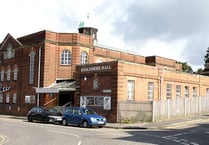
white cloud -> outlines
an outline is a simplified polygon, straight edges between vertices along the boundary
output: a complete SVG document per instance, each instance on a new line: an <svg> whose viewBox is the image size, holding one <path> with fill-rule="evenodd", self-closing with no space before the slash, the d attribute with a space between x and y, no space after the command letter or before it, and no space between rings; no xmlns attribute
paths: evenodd
<svg viewBox="0 0 209 145"><path fill-rule="evenodd" d="M174 59L181 61L186 61L190 65L202 67L203 66L204 54L208 46L209 35L209 22L208 18L209 14L209 9L207 8L209 1L205 0L198 1L194 0L188 0L184 1L178 0L171 0L167 1L163 0L128 0L130 1L122 0L107 1L105 0L78 0L74 1L68 0L7 0L1 2L0 16L1 20L0 35L0 41L3 40L7 33L9 33L15 37L18 37L46 29L57 32L77 32L79 21L86 19L88 13L90 14L90 18L94 26L98 28L98 39L99 43L125 50L132 51L144 56L156 55Z"/></svg>

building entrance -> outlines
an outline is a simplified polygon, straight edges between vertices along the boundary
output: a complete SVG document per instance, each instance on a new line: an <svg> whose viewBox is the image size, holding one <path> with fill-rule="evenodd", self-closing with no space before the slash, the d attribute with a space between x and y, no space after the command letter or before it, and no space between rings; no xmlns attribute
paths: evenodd
<svg viewBox="0 0 209 145"><path fill-rule="evenodd" d="M59 94L59 98L58 105L61 106L68 104L74 105L74 92L60 92Z"/></svg>

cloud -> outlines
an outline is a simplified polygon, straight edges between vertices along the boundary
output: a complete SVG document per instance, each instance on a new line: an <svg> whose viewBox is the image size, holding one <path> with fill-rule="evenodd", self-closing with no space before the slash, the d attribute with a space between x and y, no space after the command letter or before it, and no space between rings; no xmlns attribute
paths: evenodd
<svg viewBox="0 0 209 145"><path fill-rule="evenodd" d="M178 59L196 65L203 66L204 60L203 56L206 50L208 44L209 24L209 9L206 7L209 5L209 1L205 0L200 1L192 0L187 0L183 1L179 0L168 0L170 1L163 0L153 1L149 0L146 2L136 1L132 2L125 7L118 16L113 23L113 28L115 35L119 35L127 45L130 49L147 54L148 56L148 52L153 55L153 51L158 55L166 57L166 56L170 56L174 59ZM156 52L156 49L160 51Z"/></svg>
<svg viewBox="0 0 209 145"><path fill-rule="evenodd" d="M209 0L203 0L199 1L195 0L142 0L116 0L112 1L100 0L90 0L92 1L80 0L73 1L65 0L8 0L1 3L0 15L1 19L0 35L0 39L3 40L7 33L11 33L15 38L46 29L57 32L77 32L79 22L86 19L87 13L90 13L90 18L94 26L98 28L98 37L99 43L125 50L131 51L145 56L154 55L171 58L176 60L185 62L197 68L204 66L204 56L208 47L209 33L209 8L208 10Z"/></svg>

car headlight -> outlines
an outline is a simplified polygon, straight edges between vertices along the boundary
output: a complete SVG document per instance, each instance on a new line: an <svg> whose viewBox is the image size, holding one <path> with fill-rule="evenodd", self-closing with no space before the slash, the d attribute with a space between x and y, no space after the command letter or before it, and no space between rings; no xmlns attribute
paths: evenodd
<svg viewBox="0 0 209 145"><path fill-rule="evenodd" d="M97 121L96 118L91 117L90 119L92 122L96 122Z"/></svg>
<svg viewBox="0 0 209 145"><path fill-rule="evenodd" d="M103 118L103 121L106 121L106 118Z"/></svg>

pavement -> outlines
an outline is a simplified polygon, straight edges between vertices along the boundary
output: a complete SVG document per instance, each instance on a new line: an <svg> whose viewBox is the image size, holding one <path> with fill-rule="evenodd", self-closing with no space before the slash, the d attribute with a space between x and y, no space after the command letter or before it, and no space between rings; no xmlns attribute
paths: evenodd
<svg viewBox="0 0 209 145"><path fill-rule="evenodd" d="M192 116L181 118L174 118L167 120L152 122L145 122L127 123L107 123L105 127L106 128L124 129L156 129L171 128L177 126L181 126L193 124L197 124L207 122L209 122L209 114L206 114L197 116ZM0 113L0 118L20 119L25 120L26 120L26 117L24 116L19 116L5 115L1 115Z"/></svg>
<svg viewBox="0 0 209 145"><path fill-rule="evenodd" d="M206 122L209 122L209 114L206 114L197 116L192 116L181 118L174 118L167 120L152 122L138 122L130 124L118 123L107 123L106 127L108 128L123 129L156 129L171 128L175 128L175 126L184 126L194 124L198 124Z"/></svg>

